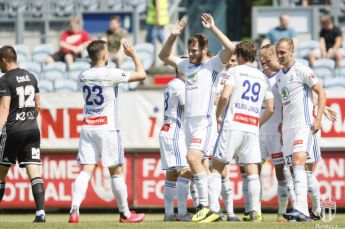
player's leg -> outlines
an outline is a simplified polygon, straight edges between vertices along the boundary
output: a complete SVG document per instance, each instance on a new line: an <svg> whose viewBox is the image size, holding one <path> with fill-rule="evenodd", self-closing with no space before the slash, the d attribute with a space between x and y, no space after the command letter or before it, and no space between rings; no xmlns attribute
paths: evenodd
<svg viewBox="0 0 345 229"><path fill-rule="evenodd" d="M79 148L77 159L78 164L82 165L81 170L74 183L72 194L72 200L70 214L69 223L79 223L79 209L82 202L85 196L88 186L90 180L97 164L100 158L100 154L96 142L97 141L96 136L92 131L82 130L80 135Z"/></svg>
<svg viewBox="0 0 345 229"><path fill-rule="evenodd" d="M190 184L192 178L192 174L189 168L184 167L180 170L179 168L179 176L176 183L176 190L178 202L178 209L177 220L180 221L191 221L192 217L192 215L188 213L187 208L187 200Z"/></svg>
<svg viewBox="0 0 345 229"><path fill-rule="evenodd" d="M291 168L289 165L288 167L285 163L283 170L287 187L287 192L289 193L290 205L292 209L294 209L294 205L296 201L296 196L294 188L293 178Z"/></svg>
<svg viewBox="0 0 345 229"><path fill-rule="evenodd" d="M69 70L72 65L74 61L74 55L71 53L67 53L66 55L65 53L64 60L67 66L67 70L68 68Z"/></svg>
<svg viewBox="0 0 345 229"><path fill-rule="evenodd" d="M7 174L10 167L10 166L1 165L0 163L0 203L2 200L5 192L5 188L6 182L5 184L6 176Z"/></svg>
<svg viewBox="0 0 345 229"><path fill-rule="evenodd" d="M197 213L199 210L198 208L200 204L199 201L199 197L197 192L196 185L192 176L191 180L190 189L190 193L192 198L193 204Z"/></svg>
<svg viewBox="0 0 345 229"><path fill-rule="evenodd" d="M313 172L315 165L314 163L306 163L305 169L306 169L307 178L308 182L308 193L312 200L312 204L311 217L315 220L320 219L321 215L320 192L320 186L318 181L316 177Z"/></svg>
<svg viewBox="0 0 345 229"><path fill-rule="evenodd" d="M248 190L248 180L247 175L246 173L243 165L240 165L240 172L242 179L242 190L244 201L244 212L243 221L249 221L250 219L250 204Z"/></svg>
<svg viewBox="0 0 345 229"><path fill-rule="evenodd" d="M278 212L277 221L280 222L286 222L286 220L283 216L286 212L288 204L288 200L289 196L288 188L284 173L284 164L276 164L275 166L276 176L278 183L277 191L278 201Z"/></svg>
<svg viewBox="0 0 345 229"><path fill-rule="evenodd" d="M124 160L124 151L119 131L103 131L98 134L100 144L100 148L102 156L102 165L108 168L111 178L111 185L112 191L115 197L120 213L120 217L119 221L123 223L131 223L142 222L145 216L144 214L138 214L133 211L130 211L128 205L128 192L123 168Z"/></svg>
<svg viewBox="0 0 345 229"><path fill-rule="evenodd" d="M178 178L178 173L175 169L171 169L166 171L166 175L163 193L164 197L164 208L165 210L164 221L175 221L176 217L174 213L174 202L176 195L176 182Z"/></svg>
<svg viewBox="0 0 345 229"><path fill-rule="evenodd" d="M233 196L231 183L228 174L227 166L225 166L222 172L222 181L221 196L224 201L227 217L227 221L240 221L240 219L235 215L233 205Z"/></svg>
<svg viewBox="0 0 345 229"><path fill-rule="evenodd" d="M36 216L34 222L45 222L45 215L44 206L45 194L44 185L42 177L42 170L41 166L42 162L40 158L40 133L38 129L36 130L25 131L20 133L23 137L23 142L22 148L19 152L18 157L18 162L20 167L25 167L31 182L31 186L34 199L36 207Z"/></svg>

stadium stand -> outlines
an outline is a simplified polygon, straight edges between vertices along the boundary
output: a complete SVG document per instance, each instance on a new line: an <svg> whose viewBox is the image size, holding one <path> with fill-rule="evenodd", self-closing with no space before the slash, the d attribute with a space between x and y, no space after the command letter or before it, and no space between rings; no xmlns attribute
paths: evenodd
<svg viewBox="0 0 345 229"><path fill-rule="evenodd" d="M19 62L19 67L27 70L33 74L38 80L40 79L41 75L42 68L40 63L36 62L28 61L22 61L24 62Z"/></svg>
<svg viewBox="0 0 345 229"><path fill-rule="evenodd" d="M299 44L297 50L297 57L300 58L308 58L309 53L314 49L316 49L320 47L319 41L313 40L306 40L308 41L304 41Z"/></svg>
<svg viewBox="0 0 345 229"><path fill-rule="evenodd" d="M62 79L58 79L54 80L54 87L56 92L66 92L77 91L78 87L77 82L74 80L70 79L66 79L60 78Z"/></svg>
<svg viewBox="0 0 345 229"><path fill-rule="evenodd" d="M77 61L72 64L70 69L68 70L67 74L69 79L77 80L80 73L82 71L90 67L90 63L89 62L81 61Z"/></svg>
<svg viewBox="0 0 345 229"><path fill-rule="evenodd" d="M39 80L38 83L39 88L41 93L46 93L55 91L54 90L54 86L52 81L48 80Z"/></svg>
<svg viewBox="0 0 345 229"><path fill-rule="evenodd" d="M309 66L309 62L305 59L301 58L295 58L295 62L306 66Z"/></svg>
<svg viewBox="0 0 345 229"><path fill-rule="evenodd" d="M15 49L15 50L17 54L17 61L19 62L26 61L30 59L29 56L29 46L25 44L17 44L12 47Z"/></svg>
<svg viewBox="0 0 345 229"><path fill-rule="evenodd" d="M53 54L54 50L54 46L51 44L45 43L47 44L39 44L34 47L32 53L32 60L37 62L42 63L46 60L49 55Z"/></svg>
<svg viewBox="0 0 345 229"><path fill-rule="evenodd" d="M56 62L43 66L42 73L44 79L53 80L62 78L66 78L67 74L66 68L66 64L63 62Z"/></svg>

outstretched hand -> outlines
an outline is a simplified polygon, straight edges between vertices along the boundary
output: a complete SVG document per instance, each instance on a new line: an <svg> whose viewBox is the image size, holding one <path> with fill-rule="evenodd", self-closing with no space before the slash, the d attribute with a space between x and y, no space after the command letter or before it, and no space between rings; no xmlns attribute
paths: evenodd
<svg viewBox="0 0 345 229"><path fill-rule="evenodd" d="M207 13L203 13L202 17L201 15L202 24L205 28L210 29L215 26L214 20L211 14Z"/></svg>
<svg viewBox="0 0 345 229"><path fill-rule="evenodd" d="M127 56L132 58L136 55L136 51L133 46L129 41L125 40L123 43L124 52Z"/></svg>
<svg viewBox="0 0 345 229"><path fill-rule="evenodd" d="M179 19L176 24L171 33L172 35L176 35L176 36L180 35L187 23L187 22L183 17L180 21Z"/></svg>

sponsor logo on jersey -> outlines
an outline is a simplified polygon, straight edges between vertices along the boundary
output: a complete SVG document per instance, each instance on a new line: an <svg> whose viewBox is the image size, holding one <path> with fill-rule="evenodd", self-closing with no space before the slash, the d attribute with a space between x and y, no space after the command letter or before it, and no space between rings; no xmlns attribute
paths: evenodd
<svg viewBox="0 0 345 229"><path fill-rule="evenodd" d="M303 140L295 140L293 144L293 146L303 144Z"/></svg>
<svg viewBox="0 0 345 229"><path fill-rule="evenodd" d="M239 113L235 113L234 116L233 121L241 123L250 125L257 126L259 125L259 118L257 117L252 116Z"/></svg>
<svg viewBox="0 0 345 229"><path fill-rule="evenodd" d="M17 113L16 116L16 120L24 121L26 118L26 113L24 112L19 112L21 113Z"/></svg>
<svg viewBox="0 0 345 229"><path fill-rule="evenodd" d="M168 132L171 126L170 124L164 124L161 129L161 131Z"/></svg>
<svg viewBox="0 0 345 229"><path fill-rule="evenodd" d="M190 85L194 85L196 83L197 79L197 75L195 72L194 74L188 75L186 78L187 83Z"/></svg>
<svg viewBox="0 0 345 229"><path fill-rule="evenodd" d="M191 142L194 143L201 143L202 141L202 139L198 138L192 138Z"/></svg>
<svg viewBox="0 0 345 229"><path fill-rule="evenodd" d="M287 88L285 87L284 86L281 90L281 96L283 100L287 100L289 96L289 92Z"/></svg>
<svg viewBox="0 0 345 229"><path fill-rule="evenodd" d="M108 124L107 117L108 116L99 116L97 117L85 117L83 121L84 124L89 125L103 125Z"/></svg>
<svg viewBox="0 0 345 229"><path fill-rule="evenodd" d="M283 155L283 153L281 152L277 153L272 153L272 159L280 158L284 158Z"/></svg>

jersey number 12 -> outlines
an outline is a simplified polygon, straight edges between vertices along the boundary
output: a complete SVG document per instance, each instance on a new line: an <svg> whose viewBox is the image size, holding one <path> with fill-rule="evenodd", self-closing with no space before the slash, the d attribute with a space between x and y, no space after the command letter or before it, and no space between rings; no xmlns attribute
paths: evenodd
<svg viewBox="0 0 345 229"><path fill-rule="evenodd" d="M17 87L16 90L17 94L19 97L19 108L28 107L35 107L35 100L34 102L35 91L34 87L31 85L26 85L25 87L23 86ZM26 99L24 98L27 96L28 96Z"/></svg>

